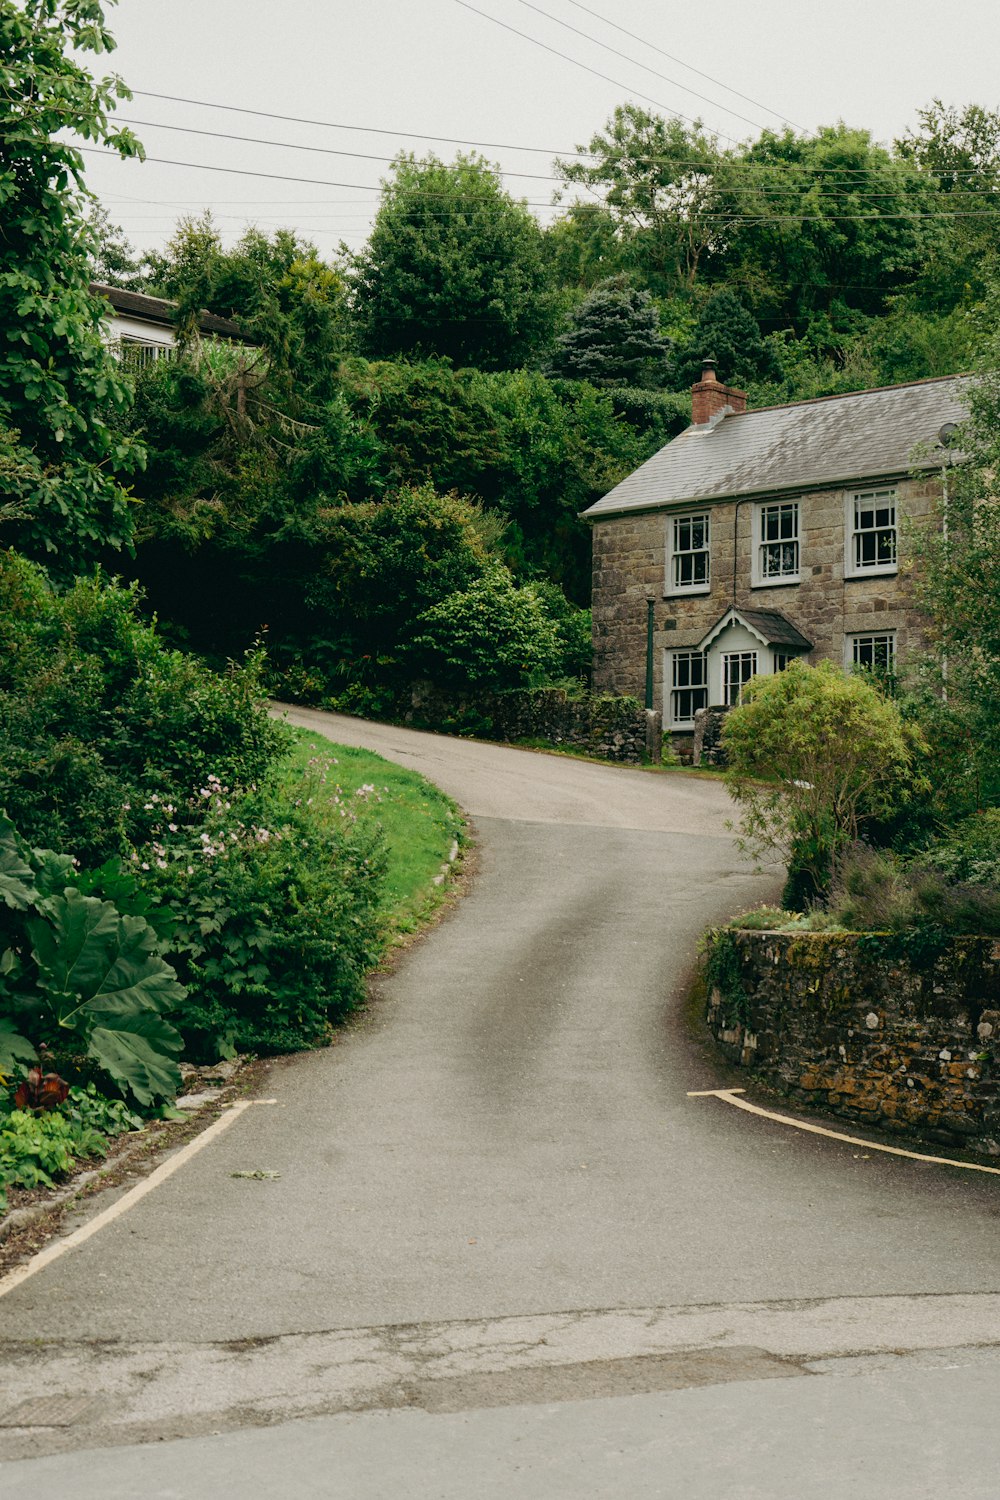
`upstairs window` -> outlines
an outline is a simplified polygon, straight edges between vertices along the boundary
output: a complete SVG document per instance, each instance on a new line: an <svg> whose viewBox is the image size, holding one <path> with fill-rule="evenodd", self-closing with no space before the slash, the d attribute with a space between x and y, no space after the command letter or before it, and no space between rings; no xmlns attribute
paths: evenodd
<svg viewBox="0 0 1000 1500"><path fill-rule="evenodd" d="M848 502L848 531L847 574L855 576L881 572L895 572L897 567L897 524L896 495L892 488L855 493Z"/></svg>
<svg viewBox="0 0 1000 1500"><path fill-rule="evenodd" d="M756 542L754 558L753 583L758 586L798 582L800 569L799 505L796 501L760 505L756 511Z"/></svg>
<svg viewBox="0 0 1000 1500"><path fill-rule="evenodd" d="M671 543L667 580L667 593L696 592L708 592L710 588L710 519L707 512L673 517L669 523Z"/></svg>

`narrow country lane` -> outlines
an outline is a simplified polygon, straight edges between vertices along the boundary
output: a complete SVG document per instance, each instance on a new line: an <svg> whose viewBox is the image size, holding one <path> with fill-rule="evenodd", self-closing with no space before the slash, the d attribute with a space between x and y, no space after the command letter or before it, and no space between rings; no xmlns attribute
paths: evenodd
<svg viewBox="0 0 1000 1500"><path fill-rule="evenodd" d="M0 1419L0 1480L61 1475L59 1450L101 1450L88 1496L189 1494L167 1486L128 1490L130 1443L222 1433L337 1412L378 1412L388 1475L397 1424L431 1411L487 1414L512 1403L602 1412L626 1395L701 1390L707 1427L761 1399L822 1372L801 1362L1000 1343L997 1245L998 1179L873 1154L746 1116L688 1091L716 1087L727 1077L683 1008L700 934L708 924L774 893L775 877L753 875L726 832L727 798L717 781L643 773L381 726L300 709L288 716L341 742L367 746L422 772L456 798L475 823L479 868L466 898L377 985L374 1006L332 1049L275 1063L265 1084L268 1098L133 1209L0 1300L1 1405L52 1392L92 1396L91 1409L67 1426L17 1427ZM377 1454L368 1453L369 1479L342 1490L299 1487L301 1494L494 1495L466 1487L378 1488ZM621 1489L560 1488L552 1474L537 1495L662 1494L634 1477ZM183 1463L184 1442L156 1449L157 1464ZM279 1172L276 1180L235 1179L234 1171ZM789 1442L799 1419L789 1396ZM279 1492L240 1486L241 1497ZM845 1390L832 1376L815 1387Z"/></svg>

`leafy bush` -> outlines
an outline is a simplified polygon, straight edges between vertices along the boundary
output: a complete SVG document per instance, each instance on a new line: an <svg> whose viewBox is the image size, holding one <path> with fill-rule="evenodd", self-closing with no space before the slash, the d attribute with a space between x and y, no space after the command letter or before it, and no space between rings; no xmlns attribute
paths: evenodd
<svg viewBox="0 0 1000 1500"><path fill-rule="evenodd" d="M182 1037L164 1016L185 997L174 971L159 955L157 934L143 916L123 915L113 903L83 894L77 886L72 858L45 850L31 850L21 841L9 820L0 815L0 1034L0 1069L30 1058L39 1046L60 1046L91 1057L122 1088L142 1104L174 1097L181 1079L176 1063Z"/></svg>
<svg viewBox="0 0 1000 1500"><path fill-rule="evenodd" d="M978 885L992 886L1000 890L1000 808L990 808L965 820L954 829L940 838L920 856L922 864L939 871L950 880Z"/></svg>
<svg viewBox="0 0 1000 1500"><path fill-rule="evenodd" d="M518 590L506 570L497 566L463 592L455 592L417 617L408 656L419 673L446 687L467 687L497 690L537 685L558 669L562 652L556 629L530 584Z"/></svg>
<svg viewBox="0 0 1000 1500"><path fill-rule="evenodd" d="M207 1061L238 1051L287 1052L325 1040L331 1027L363 1002L365 974L379 959L384 939L378 906L386 856L378 823L364 814L366 794L340 800L337 827L325 826L312 815L307 791L296 796L234 793L211 775L196 798L154 829L152 841L135 856L144 890L172 913L173 925L166 949L189 993L171 1012L190 1057Z"/></svg>
<svg viewBox="0 0 1000 1500"><path fill-rule="evenodd" d="M896 705L865 678L846 675L828 661L813 667L794 660L784 672L752 679L744 691L744 702L727 716L723 736L729 767L726 778L729 791L741 808L741 845L752 852L775 851L786 857L789 873L785 904L804 904L826 894L838 852L854 840L868 817L885 816L912 794L917 779L913 751L919 737L904 723Z"/></svg>
<svg viewBox="0 0 1000 1500"><path fill-rule="evenodd" d="M942 871L922 862L905 864L894 854L857 845L845 853L838 864L827 908L828 922L851 930L901 932L928 927L949 935L1000 935L1000 889L950 878Z"/></svg>
<svg viewBox="0 0 1000 1500"><path fill-rule="evenodd" d="M213 769L238 786L264 782L287 742L287 733L267 716L261 683L262 662L258 656L222 675L163 645L152 627L140 621L137 591L95 577L79 580L63 595L52 589L41 569L10 552L0 554L0 802L31 843L72 850L85 865L97 864L144 839L160 801L182 801Z"/></svg>
<svg viewBox="0 0 1000 1500"><path fill-rule="evenodd" d="M15 1110L5 1115L0 1114L0 1212L7 1207L6 1189L10 1187L34 1188L51 1186L70 1171L78 1158L106 1155L106 1144L103 1136L89 1125L73 1120L56 1111L38 1115L25 1111Z"/></svg>

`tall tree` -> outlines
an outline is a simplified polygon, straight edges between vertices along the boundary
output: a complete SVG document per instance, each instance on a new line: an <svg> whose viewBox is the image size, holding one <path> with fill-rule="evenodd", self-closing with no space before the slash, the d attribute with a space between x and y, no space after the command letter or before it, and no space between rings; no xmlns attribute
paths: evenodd
<svg viewBox="0 0 1000 1500"><path fill-rule="evenodd" d="M716 141L697 124L689 131L679 119L666 120L633 104L617 107L603 132L596 133L585 149L594 162L560 161L555 164L566 183L581 185L596 194L618 229L627 265L634 266L658 296L691 291L708 251L719 238L716 204L718 175L726 163Z"/></svg>
<svg viewBox="0 0 1000 1500"><path fill-rule="evenodd" d="M568 329L558 336L550 362L550 373L572 379L587 380L598 386L660 387L665 381L668 343L660 331L658 311L649 291L630 285L627 278L619 276L599 284L570 315Z"/></svg>
<svg viewBox="0 0 1000 1500"><path fill-rule="evenodd" d="M19 516L3 525L5 539L69 572L81 568L107 547L125 544L131 535L130 510L118 477L137 461L141 450L115 431L108 415L128 402L129 391L101 337L102 303L88 294L91 264L99 245L85 215L92 200L84 187L81 151L57 137L68 130L131 157L141 151L130 131L112 128L108 117L117 100L131 96L118 76L95 79L74 55L111 52L114 43L105 26L102 5L95 0L0 0L0 428L5 428L4 488Z"/></svg>
<svg viewBox="0 0 1000 1500"><path fill-rule="evenodd" d="M793 328L798 336L808 333L818 348L834 347L867 318L884 314L889 299L913 282L940 235L939 221L932 217L939 206L934 181L910 163L894 159L886 149L873 143L868 132L839 125L822 129L814 138L766 131L741 156L719 194L719 210L726 218L724 241L715 260L715 275L734 286L764 327Z"/></svg>
<svg viewBox="0 0 1000 1500"><path fill-rule="evenodd" d="M673 382L682 389L699 378L704 358L716 359L720 378L728 383L745 384L772 378L778 373L774 354L762 337L759 325L733 292L724 288L713 292L702 307L692 332L673 363Z"/></svg>
<svg viewBox="0 0 1000 1500"><path fill-rule="evenodd" d="M541 230L527 207L504 192L498 170L473 153L446 165L436 158L398 157L386 186L369 241L354 263L354 305L363 345L375 357L447 356L456 364L492 370L517 367L528 361L550 333L553 310L543 255Z"/></svg>

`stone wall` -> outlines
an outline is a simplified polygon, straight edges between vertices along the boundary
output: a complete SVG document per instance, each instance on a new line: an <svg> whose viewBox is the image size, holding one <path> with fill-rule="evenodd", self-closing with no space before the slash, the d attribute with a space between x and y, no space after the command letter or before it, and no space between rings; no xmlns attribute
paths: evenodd
<svg viewBox="0 0 1000 1500"><path fill-rule="evenodd" d="M709 959L708 1024L725 1055L785 1094L862 1124L993 1153L1000 1153L1000 943L990 938L958 938L926 956L901 957L899 941L885 934L755 932L723 929L712 935Z"/></svg>
<svg viewBox="0 0 1000 1500"><path fill-rule="evenodd" d="M895 630L900 658L924 646L924 618L915 607L906 572L845 579L845 489L839 488L798 495L801 518L801 581L797 584L753 587L751 574L753 505L750 500L673 508L674 512L702 508L711 511L711 592L681 597L666 595L668 511L657 510L598 521L593 526L593 601L594 690L642 697L645 679L647 596L655 597L655 707L662 713L663 651L696 646L729 606L780 611L816 646L809 661L827 658L843 665L845 635ZM898 513L918 519L930 514L941 485L934 475L896 483Z"/></svg>
<svg viewBox="0 0 1000 1500"><path fill-rule="evenodd" d="M659 715L648 716L641 704L633 698L588 693L571 699L562 689L529 689L498 693L482 693L465 700L422 684L415 687L405 721L419 727L466 732L502 741L543 740L558 746L582 750L617 763L640 764L647 755L658 761L662 747Z"/></svg>

